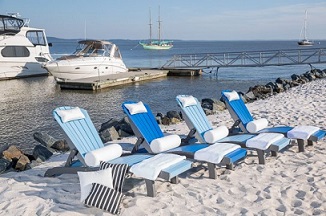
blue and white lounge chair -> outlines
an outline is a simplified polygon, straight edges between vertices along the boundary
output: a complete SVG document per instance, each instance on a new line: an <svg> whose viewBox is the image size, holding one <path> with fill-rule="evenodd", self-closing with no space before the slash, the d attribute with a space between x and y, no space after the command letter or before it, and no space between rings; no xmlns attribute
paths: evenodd
<svg viewBox="0 0 326 216"><path fill-rule="evenodd" d="M178 135L164 135L148 105L141 102L126 102L122 104L123 110L128 117L133 130L138 139L135 145L134 152L148 152L152 154L163 152L173 153L186 156L188 158L193 158L197 161L208 163L209 174L209 178L216 179L216 165L225 165L227 168L232 169L234 163L242 159L246 156L247 152L238 145L226 143L214 145L204 144L196 144L180 146L181 140Z"/></svg>
<svg viewBox="0 0 326 216"><path fill-rule="evenodd" d="M190 131L186 139L186 141L194 137L201 143L223 143L225 142L238 144L245 148L249 148L254 149L257 151L259 162L259 164L265 164L265 158L264 156L266 152L271 151L272 156L276 156L278 152L285 148L290 142L290 139L284 138L285 137L275 133L269 134L262 134L258 136L254 134L243 134L228 136L228 130L225 125L214 129L211 124L208 120L206 115L201 105L195 97L187 95L178 95L176 98L178 104L181 109L182 115Z"/></svg>
<svg viewBox="0 0 326 216"><path fill-rule="evenodd" d="M247 133L280 133L291 139L296 139L298 143L299 152L304 152L304 142L307 141L308 145L313 145L313 142L316 142L326 136L326 131L320 129L320 128L312 126L296 126L298 127L285 126L267 127L268 123L267 119L262 119L254 120L252 116L247 107L241 98L241 97L236 91L224 90L222 93L222 99L225 103L228 110L231 116L235 122L234 126L239 126L242 132Z"/></svg>
<svg viewBox="0 0 326 216"><path fill-rule="evenodd" d="M55 167L47 170L45 176L47 177L64 174L75 174L79 171L91 171L100 169L98 166L100 161L104 161L113 164L126 164L131 167L144 161L144 160L152 158L154 156L147 154L136 154L122 155L122 149L118 144L107 145L105 146L101 140L96 129L89 116L86 110L75 107L59 107L54 110L53 113L55 119L62 128L71 151L64 167ZM160 177L173 183L178 183L178 175L192 168L192 161L184 160L174 164L160 171L159 177ZM152 197L156 195L155 185L153 180L145 179L147 190L147 195ZM117 150L116 146L120 147Z"/></svg>

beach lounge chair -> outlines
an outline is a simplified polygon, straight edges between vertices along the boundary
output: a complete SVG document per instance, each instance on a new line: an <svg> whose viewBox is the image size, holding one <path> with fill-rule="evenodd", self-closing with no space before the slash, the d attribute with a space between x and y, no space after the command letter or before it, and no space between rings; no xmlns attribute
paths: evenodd
<svg viewBox="0 0 326 216"><path fill-rule="evenodd" d="M225 142L238 144L245 148L250 148L256 150L259 160L259 164L265 164L265 153L269 151L271 152L272 156L276 156L278 152L285 148L289 144L290 140L281 135L273 133L269 134L262 134L258 136L254 134L240 134L236 135L228 136L228 130L225 125L214 129L208 119L201 105L195 97L187 95L178 95L176 98L178 104L181 109L182 115L186 123L190 130L189 134L185 140L187 142L194 137L201 143L223 143Z"/></svg>
<svg viewBox="0 0 326 216"><path fill-rule="evenodd" d="M296 139L298 144L299 152L304 152L304 144L306 140L309 145L313 145L313 142L316 142L324 137L325 137L326 131L322 130L317 127L311 126L298 126L294 127L288 126L283 126L267 127L268 123L267 119L261 119L255 120L249 111L247 107L241 98L241 97L236 91L224 90L222 93L222 99L225 103L228 110L235 123L233 127L240 127L241 132L248 133L280 133L291 139Z"/></svg>
<svg viewBox="0 0 326 216"><path fill-rule="evenodd" d="M86 110L75 107L59 107L54 110L53 113L55 119L59 124L63 130L70 149L70 153L68 158L64 167L55 167L47 170L45 176L47 177L64 174L75 174L79 171L93 171L99 169L98 164L103 161L113 164L126 164L131 167L137 164L142 163L148 159L152 158L154 156L147 154L136 154L122 155L122 148L119 154L117 148L112 149L112 145L119 146L118 144L114 144L105 146L101 140L96 129L89 116ZM178 175L192 168L192 162L187 160L182 160L161 170L158 176L173 183L178 183ZM147 190L147 195L152 197L156 195L154 180L150 179L145 179Z"/></svg>
<svg viewBox="0 0 326 216"><path fill-rule="evenodd" d="M181 140L178 135L164 135L148 105L141 102L126 102L121 105L130 122L131 126L137 138L137 140L133 152L147 152L154 154L161 152L167 152L185 156L188 158L195 159L195 161L204 162L208 164L209 178L216 179L216 165L225 166L229 169L233 169L233 164L244 158L246 156L247 152L238 145L225 143L216 145L202 144L195 144L180 146ZM139 108L132 109L132 106Z"/></svg>

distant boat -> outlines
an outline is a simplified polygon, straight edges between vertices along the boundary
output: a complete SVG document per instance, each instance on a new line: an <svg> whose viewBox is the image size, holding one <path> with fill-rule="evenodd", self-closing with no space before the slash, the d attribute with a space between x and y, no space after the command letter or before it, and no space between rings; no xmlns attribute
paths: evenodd
<svg viewBox="0 0 326 216"><path fill-rule="evenodd" d="M305 14L304 25L301 31L300 38L304 37L303 38L303 39L299 41L298 40L298 45L303 46L311 46L315 43L312 41L308 40L307 35L307 11L306 9Z"/></svg>
<svg viewBox="0 0 326 216"><path fill-rule="evenodd" d="M151 50L167 50L172 48L173 46L173 41L167 40L162 40L161 37L161 23L162 21L160 19L160 8L159 8L158 27L158 40L152 40L152 25L151 14L151 10L150 13L150 20L149 24L150 28L150 38L148 42L139 42L139 44L143 46L144 49Z"/></svg>

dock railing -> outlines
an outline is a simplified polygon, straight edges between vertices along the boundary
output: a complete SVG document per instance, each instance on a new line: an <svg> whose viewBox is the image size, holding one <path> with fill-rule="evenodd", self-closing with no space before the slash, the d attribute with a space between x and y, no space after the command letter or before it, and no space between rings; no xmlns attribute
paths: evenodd
<svg viewBox="0 0 326 216"><path fill-rule="evenodd" d="M265 51L247 51L239 52L217 53L184 54L179 55L175 55L162 66L163 69L190 68L225 67L252 67L275 66L290 65L309 64L326 63L326 48L305 48L303 49L275 50Z"/></svg>

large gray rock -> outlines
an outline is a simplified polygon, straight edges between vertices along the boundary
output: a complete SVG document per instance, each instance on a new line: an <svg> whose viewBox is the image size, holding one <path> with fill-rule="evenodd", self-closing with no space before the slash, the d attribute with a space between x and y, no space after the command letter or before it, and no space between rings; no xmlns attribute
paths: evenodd
<svg viewBox="0 0 326 216"><path fill-rule="evenodd" d="M7 170L11 168L12 164L12 162L4 158L0 158L0 174L6 172Z"/></svg>
<svg viewBox="0 0 326 216"><path fill-rule="evenodd" d="M181 117L177 111L168 111L166 116L171 119L174 118L181 120Z"/></svg>
<svg viewBox="0 0 326 216"><path fill-rule="evenodd" d="M51 148L56 150L59 151L64 152L69 151L70 148L69 147L66 141L67 140L57 140L51 147Z"/></svg>
<svg viewBox="0 0 326 216"><path fill-rule="evenodd" d="M102 140L104 143L107 142L114 140L116 140L120 138L120 137L117 131L114 126L111 127L106 129L100 132L100 136Z"/></svg>
<svg viewBox="0 0 326 216"><path fill-rule="evenodd" d="M45 133L39 132L35 132L33 135L34 139L41 144L46 147L50 147L49 148L56 142L56 139L53 137Z"/></svg>
<svg viewBox="0 0 326 216"><path fill-rule="evenodd" d="M45 161L49 159L53 154L50 150L42 145L38 145L34 147L33 152L33 157L37 160Z"/></svg>

